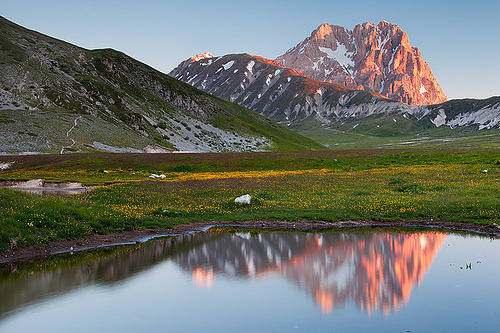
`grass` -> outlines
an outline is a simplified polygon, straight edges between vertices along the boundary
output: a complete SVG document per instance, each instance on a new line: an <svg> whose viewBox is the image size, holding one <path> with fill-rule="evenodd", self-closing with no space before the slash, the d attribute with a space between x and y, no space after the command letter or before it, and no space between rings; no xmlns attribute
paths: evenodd
<svg viewBox="0 0 500 333"><path fill-rule="evenodd" d="M354 150L350 151L322 151L304 152L209 154L86 154L0 157L0 161L15 161L12 169L0 173L0 178L4 180L42 178L55 181L77 181L101 186L86 194L65 197L39 196L0 189L0 249L7 249L13 241L19 246L42 244L59 239L76 239L98 233L108 233L126 230L171 226L176 224L216 220L236 221L241 220L274 219L298 220L303 219L336 221L351 219L370 220L429 219L486 224L500 223L500 192L499 181L500 153L495 150L442 151L432 150L390 151L376 150ZM234 198L247 193L253 197L250 205L234 204ZM167 175L164 180L151 180L147 177L152 173Z"/></svg>
<svg viewBox="0 0 500 333"><path fill-rule="evenodd" d="M468 126L452 128L445 126L436 127L427 120L423 120L419 122L397 115L372 117L356 120L350 120L340 123L333 123L327 126L322 126L316 119L307 119L299 123L293 124L290 128L303 135L325 145L339 149L406 148L424 148L455 149L496 148L500 147L500 132L498 128L478 130L478 126Z"/></svg>

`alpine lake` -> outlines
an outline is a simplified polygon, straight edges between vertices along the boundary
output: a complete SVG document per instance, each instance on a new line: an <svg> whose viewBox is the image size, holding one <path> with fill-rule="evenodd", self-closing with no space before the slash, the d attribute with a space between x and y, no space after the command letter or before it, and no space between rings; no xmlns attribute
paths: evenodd
<svg viewBox="0 0 500 333"><path fill-rule="evenodd" d="M500 239L482 236L433 230L407 231L380 229L320 232L273 231L219 228L213 227L204 232L157 239L134 245L113 247L56 256L35 263L3 265L0 277L0 332L278 332L500 332Z"/></svg>

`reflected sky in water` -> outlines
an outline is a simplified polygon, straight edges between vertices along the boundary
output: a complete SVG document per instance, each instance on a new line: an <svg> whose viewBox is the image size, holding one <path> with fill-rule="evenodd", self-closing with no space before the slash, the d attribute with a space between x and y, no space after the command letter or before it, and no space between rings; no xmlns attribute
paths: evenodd
<svg viewBox="0 0 500 333"><path fill-rule="evenodd" d="M232 233L214 231L208 233L165 239L129 248L121 253L82 263L70 268L54 267L50 270L25 273L22 267L12 267L13 274L3 276L0 282L0 332L43 331L59 332L118 331L122 332L153 331L268 331L277 332L322 330L337 331L464 331L500 332L498 317L500 310L500 241L470 236L447 235L439 232L401 233L372 232L368 233L317 233L267 232L252 234L246 232Z"/></svg>

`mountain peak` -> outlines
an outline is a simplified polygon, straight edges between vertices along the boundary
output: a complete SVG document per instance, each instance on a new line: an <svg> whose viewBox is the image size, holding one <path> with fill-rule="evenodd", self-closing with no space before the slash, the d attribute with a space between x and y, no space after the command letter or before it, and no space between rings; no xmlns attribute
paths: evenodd
<svg viewBox="0 0 500 333"><path fill-rule="evenodd" d="M214 58L214 56L209 52L205 52L192 57L190 59L195 62L200 60L210 58Z"/></svg>
<svg viewBox="0 0 500 333"><path fill-rule="evenodd" d="M434 77L428 65L422 58L417 48L410 45L408 35L397 25L382 20L376 25L370 22L356 25L352 31L339 26L323 23L307 38L275 60L289 68L294 69L313 79L343 85L353 89L361 89L379 93L392 99L412 105L423 105L439 103L446 101L446 96Z"/></svg>
<svg viewBox="0 0 500 333"><path fill-rule="evenodd" d="M377 26L379 28L387 26L396 27L400 29L397 25L384 20L383 20L379 22Z"/></svg>
<svg viewBox="0 0 500 333"><path fill-rule="evenodd" d="M333 33L332 26L326 23L322 23L312 34L317 38L315 39L321 39L330 34Z"/></svg>

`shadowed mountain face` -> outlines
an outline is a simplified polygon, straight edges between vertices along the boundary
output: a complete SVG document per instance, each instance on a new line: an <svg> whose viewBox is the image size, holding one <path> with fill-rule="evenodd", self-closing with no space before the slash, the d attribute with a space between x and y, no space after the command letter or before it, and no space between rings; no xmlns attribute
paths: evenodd
<svg viewBox="0 0 500 333"><path fill-rule="evenodd" d="M388 100L378 93L348 89L344 86L311 79L292 69L287 68L274 61L260 57L246 54L233 54L220 57L215 57L210 54L202 54L189 59L183 62L170 73L174 77L226 100L234 102L251 109L277 122L288 124L304 120L309 117L318 117L324 122L366 117L375 114L388 114L404 110L407 106L403 104Z"/></svg>
<svg viewBox="0 0 500 333"><path fill-rule="evenodd" d="M158 71L120 52L111 49L97 50L87 50L24 28L0 17L0 153L93 151L130 152L166 152L174 149L193 151L244 151L322 149L321 145L294 133L245 108L219 99Z"/></svg>
<svg viewBox="0 0 500 333"><path fill-rule="evenodd" d="M363 89L377 92L392 99L411 105L425 105L445 102L447 98L432 73L428 64L423 60L419 49L410 45L408 35L396 25L383 21L376 25L369 22L358 25L351 31L337 25L322 24L307 38L296 46L277 58L276 62L296 70L309 77L322 81L340 84L353 89Z"/></svg>
<svg viewBox="0 0 500 333"><path fill-rule="evenodd" d="M313 297L324 312L331 312L334 308L353 303L369 313L380 308L386 314L408 301L413 287L418 283L429 268L445 237L445 233L430 233L402 234L369 233L365 234L320 234L264 233L253 237L245 233L222 237L180 254L174 259L183 268L193 273L193 282L200 286L209 286L214 283L218 274L235 277L250 278L266 274L279 274L306 290Z"/></svg>
<svg viewBox="0 0 500 333"><path fill-rule="evenodd" d="M374 91L354 90L338 84L319 81L308 77L275 61L247 54L231 54L218 57L205 53L193 57L179 64L169 75L228 101L234 102L251 109L277 122L296 128L309 122L313 123L312 127L318 130L327 125L334 129L341 128L344 123L356 125L360 120L377 127L379 118L391 119L395 116L402 116L409 125L414 128L416 133L441 126L446 126L451 128L466 127L471 130L498 128L500 124L500 96L482 100L453 100L438 104L422 106L412 106L386 98Z"/></svg>

